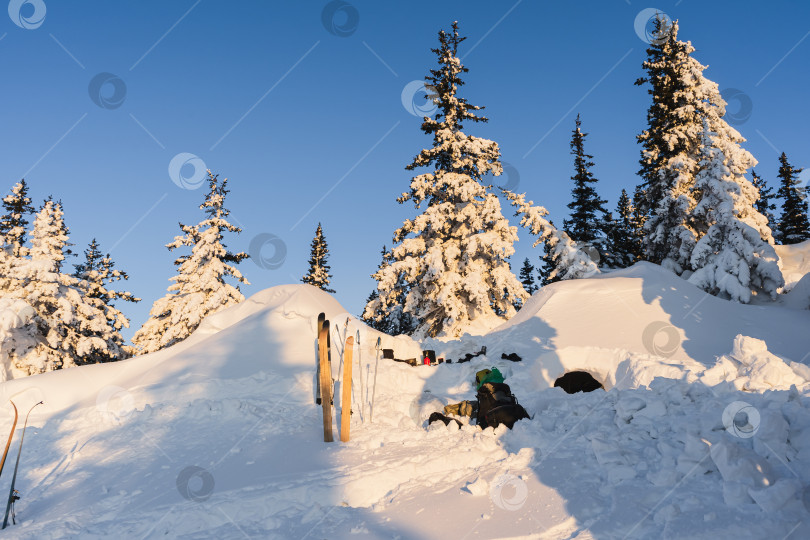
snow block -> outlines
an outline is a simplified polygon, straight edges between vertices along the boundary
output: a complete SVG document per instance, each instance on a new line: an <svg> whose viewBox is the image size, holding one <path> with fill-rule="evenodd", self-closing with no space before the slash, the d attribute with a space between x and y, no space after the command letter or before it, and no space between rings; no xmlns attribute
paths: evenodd
<svg viewBox="0 0 810 540"><path fill-rule="evenodd" d="M759 506L767 512L774 512L778 510L783 506L797 494L801 492L801 483L795 479L780 479L771 486L761 489L748 489L748 493Z"/></svg>

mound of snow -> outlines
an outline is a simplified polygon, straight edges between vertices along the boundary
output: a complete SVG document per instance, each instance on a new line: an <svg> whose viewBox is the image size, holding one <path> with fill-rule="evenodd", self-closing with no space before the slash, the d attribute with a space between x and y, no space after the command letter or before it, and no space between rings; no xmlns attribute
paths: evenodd
<svg viewBox="0 0 810 540"><path fill-rule="evenodd" d="M781 296L781 305L794 309L810 309L810 274L806 274L793 285L789 292Z"/></svg>
<svg viewBox="0 0 810 540"><path fill-rule="evenodd" d="M732 352L719 358L717 364L703 373L700 377L702 383L712 386L729 381L735 389L748 391L788 390L794 385L801 389L810 382L810 369L807 365L791 361L786 361L768 351L765 341L745 336L739 335L735 337Z"/></svg>
<svg viewBox="0 0 810 540"><path fill-rule="evenodd" d="M514 317L481 340L492 353L515 352L524 357L534 358L549 351L558 351L571 347L590 347L601 350L623 351L628 354L653 356L668 364L688 365L695 362L710 367L718 356L725 354L734 338L740 333L759 339L766 339L770 350L781 357L801 360L809 349L810 337L804 337L804 329L810 327L810 312L799 312L776 306L756 306L737 304L711 296L657 265L639 262L630 268L587 279L558 282L540 289ZM561 365L550 376L558 376L569 366Z"/></svg>
<svg viewBox="0 0 810 540"><path fill-rule="evenodd" d="M784 289L787 291L791 290L799 281L804 276L810 273L810 240L795 244L787 245L778 245L774 246L778 256L780 257L779 263L786 283Z"/></svg>
<svg viewBox="0 0 810 540"><path fill-rule="evenodd" d="M170 397L175 390L173 382L178 379L187 382L238 379L271 370L290 378L312 374L315 364L314 356L317 345L315 336L318 313L324 312L333 324L333 354L340 355L345 330L351 335L360 330L361 355L373 356L377 337L382 337L382 348L394 348L406 358L419 356L421 352L419 345L406 336L391 337L371 329L348 314L332 296L310 285L283 285L264 290L237 305L220 311L205 319L198 329L187 340L167 349L115 363L94 365L8 381L3 387L8 397L35 386L47 404L38 413L60 410L78 404L91 405L104 387L150 388L150 395L155 398L167 388L166 398ZM338 366L333 363L334 377L338 374Z"/></svg>

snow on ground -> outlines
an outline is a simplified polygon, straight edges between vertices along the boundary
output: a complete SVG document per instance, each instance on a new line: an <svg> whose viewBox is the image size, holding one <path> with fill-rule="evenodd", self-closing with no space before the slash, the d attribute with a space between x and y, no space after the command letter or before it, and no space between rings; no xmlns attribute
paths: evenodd
<svg viewBox="0 0 810 540"><path fill-rule="evenodd" d="M422 347L408 338L383 336L352 319L332 297L307 285L275 286L207 319L191 338L168 350L114 364L87 366L5 382L0 387L24 412L40 398L46 402L33 411L20 464L17 538L546 538L806 538L810 533L810 373L808 364L810 312L775 306L742 306L714 298L651 264L590 279L559 283L540 290L514 319L485 335L423 344L452 360L487 346L487 353L467 363L417 367L381 360L375 386L374 344L378 336L401 358L417 357ZM333 324L333 375L338 379L344 334L360 334L355 369L351 443L322 443L321 407L314 405L315 325L322 310ZM513 431L424 424L428 415L446 404L474 397L474 372L496 365L533 418L517 423ZM561 373L575 369L590 371L609 390L569 395L551 385ZM0 419L0 438L11 427L10 405ZM0 493L9 488L12 458L0 479ZM513 351L524 358L515 364L499 357Z"/></svg>

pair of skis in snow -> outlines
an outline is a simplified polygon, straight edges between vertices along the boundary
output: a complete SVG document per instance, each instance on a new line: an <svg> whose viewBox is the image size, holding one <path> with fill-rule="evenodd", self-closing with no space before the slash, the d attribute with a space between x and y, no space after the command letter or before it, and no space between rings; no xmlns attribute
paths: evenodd
<svg viewBox="0 0 810 540"><path fill-rule="evenodd" d="M31 407L27 413L23 429L20 438L18 453L11 484L2 529L7 528L9 516L11 514L13 524L16 524L14 508L14 503L20 498L15 486L20 460L22 446L29 416L32 410L37 406L44 403L41 401ZM3 470L8 453L16 427L18 416L18 410L14 402L10 401L14 409L14 419L10 433L3 453L2 460L0 460L0 476Z"/></svg>
<svg viewBox="0 0 810 540"><path fill-rule="evenodd" d="M317 328L318 332L317 377L316 403L322 405L323 413L324 442L333 442L332 425L332 413L334 381L332 380L330 324L322 312L318 318ZM350 439L351 406L352 392L353 350L355 341L353 336L346 336L343 353L341 417L340 424L340 440L347 443ZM344 329L344 335L348 334L348 325L349 319L347 319ZM362 402L362 367L360 374L361 396ZM357 336L357 343L359 347L359 330ZM378 338L377 349L379 350L380 341ZM375 373L375 387L376 385L376 371Z"/></svg>
<svg viewBox="0 0 810 540"><path fill-rule="evenodd" d="M317 328L318 332L318 381L316 402L322 405L323 413L324 442L333 442L332 424L333 385L331 362L331 351L330 322L325 319L325 314L321 313L318 318ZM353 338L349 337L344 347L343 398L341 424L341 441L347 442L350 436L351 382L351 361Z"/></svg>

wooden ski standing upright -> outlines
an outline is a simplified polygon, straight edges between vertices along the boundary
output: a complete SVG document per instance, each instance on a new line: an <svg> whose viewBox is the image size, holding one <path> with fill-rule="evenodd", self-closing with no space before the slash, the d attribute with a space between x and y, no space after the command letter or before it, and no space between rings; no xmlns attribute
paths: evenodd
<svg viewBox="0 0 810 540"><path fill-rule="evenodd" d="M352 355L354 338L350 336L346 339L344 350L344 359L342 389L341 416L341 421L340 438L341 442L348 442L350 438L351 407L352 389L352 366L353 362Z"/></svg>
<svg viewBox="0 0 810 540"><path fill-rule="evenodd" d="M325 320L320 330L318 339L319 347L319 371L321 403L323 411L324 442L333 442L332 425L332 385L331 370L329 358L329 334L330 328L329 321Z"/></svg>
<svg viewBox="0 0 810 540"><path fill-rule="evenodd" d="M316 404L319 405L322 403L321 398L320 368L320 335L323 324L325 320L325 313L321 312L318 316L316 334L317 344L318 342L316 353Z"/></svg>

